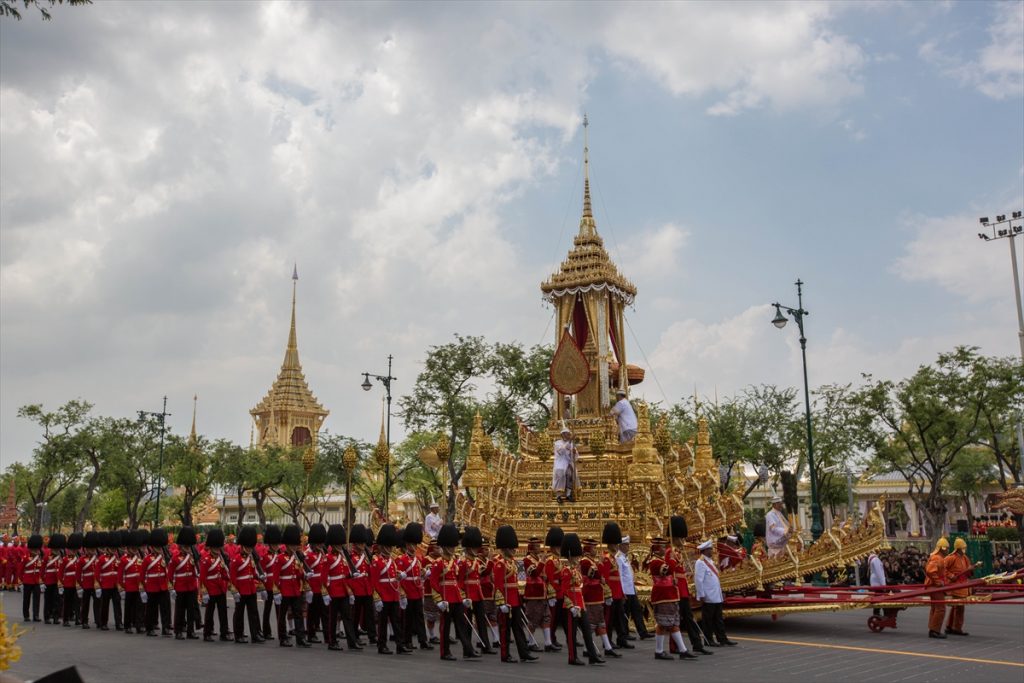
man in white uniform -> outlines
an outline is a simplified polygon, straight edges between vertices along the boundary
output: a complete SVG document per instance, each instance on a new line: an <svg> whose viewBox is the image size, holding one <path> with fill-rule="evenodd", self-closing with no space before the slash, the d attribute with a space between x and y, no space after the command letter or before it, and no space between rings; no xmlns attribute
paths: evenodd
<svg viewBox="0 0 1024 683"><path fill-rule="evenodd" d="M634 440L638 429L638 422L636 414L632 406L626 397L626 392L620 389L616 392L617 400L611 411L617 421L620 434L620 443L625 443Z"/></svg>
<svg viewBox="0 0 1024 683"><path fill-rule="evenodd" d="M719 571L715 564L712 554L713 543L710 539L697 546L702 556L695 562L694 575L696 598L702 602L702 619L701 626L710 645L715 646L729 645L734 647L737 643L728 639L724 627L723 607L724 599L719 578Z"/></svg>
<svg viewBox="0 0 1024 683"><path fill-rule="evenodd" d="M873 552L869 556L868 560L869 576L869 586L886 586L887 583L884 566L877 553ZM881 616L882 612L881 608L873 608L874 615ZM877 593L872 592L873 595L877 595Z"/></svg>
<svg viewBox="0 0 1024 683"><path fill-rule="evenodd" d="M574 502L574 493L576 486L576 459L578 454L569 429L563 425L560 439L554 442L554 464L552 484L558 503L562 503L564 499Z"/></svg>
<svg viewBox="0 0 1024 683"><path fill-rule="evenodd" d="M765 518L766 526L766 540L768 557L774 557L784 552L790 535L790 526L783 510L783 499L777 496L772 499L772 509L768 511Z"/></svg>
<svg viewBox="0 0 1024 683"><path fill-rule="evenodd" d="M638 635L642 641L653 637L646 629L642 609L636 594L635 578L629 555L630 545L630 537L627 535L622 537L622 541L615 554L615 560L619 573L620 581L624 596L624 609L628 618L632 619ZM627 635L627 639L634 638Z"/></svg>
<svg viewBox="0 0 1024 683"><path fill-rule="evenodd" d="M431 540L436 540L439 532L444 522L438 513L439 507L438 502L432 501L430 505L430 512L426 517L424 523L424 530Z"/></svg>

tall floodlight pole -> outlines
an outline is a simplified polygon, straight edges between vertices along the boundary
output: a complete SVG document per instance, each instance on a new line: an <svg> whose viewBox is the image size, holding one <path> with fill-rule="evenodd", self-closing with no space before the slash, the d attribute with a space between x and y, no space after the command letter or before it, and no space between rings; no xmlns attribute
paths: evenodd
<svg viewBox="0 0 1024 683"><path fill-rule="evenodd" d="M381 382L385 386L387 407L386 420L386 439L389 454L391 445L390 434L391 408L392 401L391 384L397 379L391 375L392 370L393 356L389 354L388 359L388 370L386 376L367 372L362 373L365 381L360 385L366 392L372 388L371 378ZM389 507L391 482L390 475L390 456L385 464L384 516L389 517Z"/></svg>
<svg viewBox="0 0 1024 683"><path fill-rule="evenodd" d="M171 414L166 412L167 402L167 397L164 395L162 411L158 413L146 411L138 411L141 420L146 417L154 417L160 422L160 442L159 451L158 474L156 498L154 528L160 526L160 506L162 490L162 472L165 440L166 424L166 419Z"/></svg>

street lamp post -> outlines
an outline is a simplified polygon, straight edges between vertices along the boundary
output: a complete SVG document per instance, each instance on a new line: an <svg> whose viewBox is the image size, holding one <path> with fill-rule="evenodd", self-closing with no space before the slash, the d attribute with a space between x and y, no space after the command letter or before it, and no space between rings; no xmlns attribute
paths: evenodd
<svg viewBox="0 0 1024 683"><path fill-rule="evenodd" d="M1018 235L1024 238L1024 223L1022 223L1022 211L1013 211L1009 219L1004 215L997 215L995 222L990 222L988 217L980 217L979 222L985 227L991 229L991 234L982 232L978 233L978 237L986 242L1006 238L1009 243L1014 291L1018 324L1018 337L1022 362L1024 362L1024 306L1022 306L1022 292L1019 278L1015 239ZM1024 478L1024 426L1024 415L1018 415L1017 422L1017 433L1020 458L1021 474ZM1005 224L1005 228L998 227ZM1018 224L1014 225L1015 220Z"/></svg>
<svg viewBox="0 0 1024 683"><path fill-rule="evenodd" d="M804 283L798 279L796 283L798 294L798 307L794 308L775 303L776 315L772 322L778 329L784 328L788 322L783 310L797 322L800 335L799 339L802 353L805 400L806 434L811 490L812 538L816 541L824 531L822 512L819 497L813 446L813 440L806 354L806 339L804 327L804 317L810 314L802 306L802 287Z"/></svg>
<svg viewBox="0 0 1024 683"><path fill-rule="evenodd" d="M380 375L363 371L364 381L361 385L364 391L369 391L372 387L371 378L381 382L384 386L386 391L387 413L386 422L386 438L388 450L390 452L390 429L392 394L391 391L391 383L397 379L391 375L392 370L393 356L389 354L388 359L388 371L386 375ZM389 517L389 506L391 482L390 478L390 457L385 464L384 516Z"/></svg>
<svg viewBox="0 0 1024 683"><path fill-rule="evenodd" d="M158 413L146 411L138 411L140 419L147 417L154 417L158 419L160 423L160 441L158 471L157 494L155 510L155 515L154 528L160 526L160 505L162 490L162 471L165 439L166 423L166 418L172 414L166 412L167 402L167 397L164 395L162 411Z"/></svg>

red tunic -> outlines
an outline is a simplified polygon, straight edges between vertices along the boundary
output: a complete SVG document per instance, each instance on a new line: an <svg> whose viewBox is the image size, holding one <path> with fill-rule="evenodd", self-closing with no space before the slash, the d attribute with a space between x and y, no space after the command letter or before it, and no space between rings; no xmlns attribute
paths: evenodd
<svg viewBox="0 0 1024 683"><path fill-rule="evenodd" d="M675 578L676 563L672 558L664 559L655 556L649 561L648 568L652 578L651 604L678 602L680 597Z"/></svg>
<svg viewBox="0 0 1024 683"><path fill-rule="evenodd" d="M259 561L253 554L244 553L240 553L231 559L230 574L230 582L238 593L243 596L252 595L257 592L257 578L254 565L254 560Z"/></svg>
<svg viewBox="0 0 1024 683"><path fill-rule="evenodd" d="M321 593L324 586L322 578L323 570L327 556L325 552L321 550L308 549L305 555L306 563L311 571L314 572L314 576L307 578L309 587L315 594Z"/></svg>
<svg viewBox="0 0 1024 683"><path fill-rule="evenodd" d="M669 548L666 553L666 560L671 561L675 583L679 596L680 600L689 598L690 594L687 575L686 566L680 557L676 557L676 550Z"/></svg>
<svg viewBox="0 0 1024 683"><path fill-rule="evenodd" d="M66 589L73 589L77 588L78 574L80 557L73 551L69 551L67 555L63 558L60 569L60 575L59 579L62 586Z"/></svg>
<svg viewBox="0 0 1024 683"><path fill-rule="evenodd" d="M354 548L349 552L355 569L355 573L362 576L353 575L349 582L349 586L353 595L358 596L368 596L373 594L370 576L370 562L365 553Z"/></svg>
<svg viewBox="0 0 1024 683"><path fill-rule="evenodd" d="M375 598L387 602L396 602L401 598L398 574L399 570L394 558L383 555L379 555L374 558L371 573Z"/></svg>
<svg viewBox="0 0 1024 683"><path fill-rule="evenodd" d="M127 554L122 557L120 571L124 589L127 592L138 592L142 584L142 559L136 555L132 554Z"/></svg>
<svg viewBox="0 0 1024 683"><path fill-rule="evenodd" d="M60 570L62 559L60 555L56 552L51 552L47 551L43 572L43 583L47 585L53 585L59 583Z"/></svg>
<svg viewBox="0 0 1024 683"><path fill-rule="evenodd" d="M620 600L624 598L618 564L614 556L606 552L604 555L601 566L601 571L607 585L611 592L611 597L616 600Z"/></svg>
<svg viewBox="0 0 1024 683"><path fill-rule="evenodd" d="M331 549L321 567L321 583L326 589L328 595L333 599L346 598L349 594L348 584L351 572L349 565L343 553L337 552Z"/></svg>
<svg viewBox="0 0 1024 683"><path fill-rule="evenodd" d="M276 586L274 579L278 562L281 556L279 549L272 549L266 546L261 546L265 549L263 553L256 552L255 554L262 570L264 577L264 586L267 591L273 592Z"/></svg>
<svg viewBox="0 0 1024 683"><path fill-rule="evenodd" d="M277 569L275 577L275 582L279 593L286 598L292 598L300 596L303 592L302 588L305 572L301 562L295 553L287 552L280 557L277 563Z"/></svg>
<svg viewBox="0 0 1024 683"><path fill-rule="evenodd" d="M485 601L490 601L494 599L495 595L495 585L493 576L493 572L495 560L492 558L487 560L485 565L481 560L482 570L481 568L480 581L481 593Z"/></svg>
<svg viewBox="0 0 1024 683"><path fill-rule="evenodd" d="M544 572L544 565L539 558L531 554L527 554L524 560L524 570L526 577L526 582L524 594L524 599L547 599L547 585Z"/></svg>
<svg viewBox="0 0 1024 683"><path fill-rule="evenodd" d="M579 573L581 574L583 583L582 590L584 601L587 605L603 604L604 600L604 593L603 580L601 574L599 562L595 559L585 555L581 560L579 566Z"/></svg>
<svg viewBox="0 0 1024 683"><path fill-rule="evenodd" d="M583 577L579 569L566 563L559 573L559 581L564 593L563 598L563 603L566 609L571 609L573 606L581 609L585 608L585 603L583 593Z"/></svg>
<svg viewBox="0 0 1024 683"><path fill-rule="evenodd" d="M120 582L120 558L115 554L102 553L98 558L99 578L99 584L101 588L107 590L116 589Z"/></svg>
<svg viewBox="0 0 1024 683"><path fill-rule="evenodd" d="M213 549L206 552L201 556L200 569L200 582L205 593L211 596L218 596L226 593L228 588L229 574L229 568L220 551Z"/></svg>
<svg viewBox="0 0 1024 683"><path fill-rule="evenodd" d="M503 557L498 557L493 560L493 574L495 590L494 603L499 606L506 604L512 607L517 607L522 605L519 587L516 561Z"/></svg>
<svg viewBox="0 0 1024 683"><path fill-rule="evenodd" d="M424 573L423 562L420 557L414 554L410 556L407 552L400 555L396 560L399 570L406 574L406 578L401 581L401 587L406 597L411 600L415 600L422 599L424 595Z"/></svg>
<svg viewBox="0 0 1024 683"><path fill-rule="evenodd" d="M78 579L79 586L84 590L94 590L96 586L96 582L98 569L98 559L97 555L93 554L84 556L79 564Z"/></svg>
<svg viewBox="0 0 1024 683"><path fill-rule="evenodd" d="M443 557L435 560L431 568L430 581L432 591L435 602L460 602L464 599L463 586L464 566L455 557L448 559Z"/></svg>
<svg viewBox="0 0 1024 683"><path fill-rule="evenodd" d="M176 592L189 592L198 590L199 582L199 568L196 564L194 556L189 547L183 547L176 550L169 565L168 572L168 579Z"/></svg>
<svg viewBox="0 0 1024 683"><path fill-rule="evenodd" d="M158 593L168 590L168 582L167 567L162 550L150 551L144 558L142 562L143 590L148 593Z"/></svg>
<svg viewBox="0 0 1024 683"><path fill-rule="evenodd" d="M564 588L561 583L562 573L561 561L553 556L549 556L545 561L544 566L544 574L547 582L548 588L547 594L549 598L555 598L559 600L564 599Z"/></svg>
<svg viewBox="0 0 1024 683"><path fill-rule="evenodd" d="M481 573L486 567L479 559L475 558L463 560L466 569L464 583L466 597L475 602L480 601L484 599L480 581Z"/></svg>
<svg viewBox="0 0 1024 683"><path fill-rule="evenodd" d="M44 559L41 553L32 553L22 566L21 577L22 582L27 585L36 585L42 582Z"/></svg>

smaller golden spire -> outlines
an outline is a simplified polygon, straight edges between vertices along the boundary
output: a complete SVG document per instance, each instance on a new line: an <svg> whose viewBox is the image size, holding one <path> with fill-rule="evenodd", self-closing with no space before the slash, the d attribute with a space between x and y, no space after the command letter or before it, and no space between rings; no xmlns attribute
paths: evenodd
<svg viewBox="0 0 1024 683"><path fill-rule="evenodd" d="M382 398L382 413L380 433L377 446L374 451L375 458L380 466L384 466L390 461L390 452L385 427L385 421L386 417L385 404Z"/></svg>
<svg viewBox="0 0 1024 683"><path fill-rule="evenodd" d="M586 112L583 119L584 137L584 183L583 218L593 219L590 191L589 176L589 152L588 135L589 121ZM583 227L583 223L581 220L581 231Z"/></svg>
<svg viewBox="0 0 1024 683"><path fill-rule="evenodd" d="M197 394L193 396L193 412L191 428L189 440L190 445L195 445L197 441L196 420Z"/></svg>

